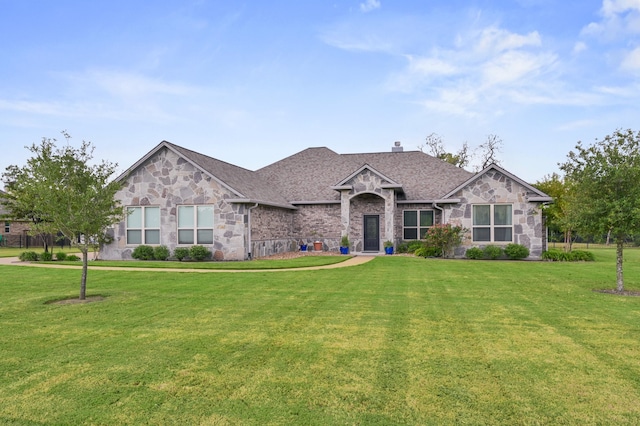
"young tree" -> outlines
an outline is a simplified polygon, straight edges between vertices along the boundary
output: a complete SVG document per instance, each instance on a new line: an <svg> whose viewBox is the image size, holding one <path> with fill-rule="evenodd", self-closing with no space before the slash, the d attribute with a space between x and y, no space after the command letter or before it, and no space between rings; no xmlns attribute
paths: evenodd
<svg viewBox="0 0 640 426"><path fill-rule="evenodd" d="M552 197L554 201L551 205L545 206L543 212L547 222L547 226L551 229L557 230L563 234L564 238L564 252L570 252L572 248L573 234L576 222L574 204L572 201L573 192L573 188L570 182L556 173L544 177L542 181L537 182L534 186Z"/></svg>
<svg viewBox="0 0 640 426"><path fill-rule="evenodd" d="M95 242L104 239L106 228L123 219L124 210L114 198L115 192L120 188L120 184L109 180L118 165L103 160L100 164L91 165L94 148L90 142L83 141L80 147L76 149L69 144L70 135L62 131L67 143L63 148L57 148L55 139L43 138L39 145L34 144L28 148L33 154L24 167L9 166L3 174L3 179L10 201L7 205L7 209L18 217L27 210L40 220L33 223L32 233L44 232L54 234L59 232L82 252L83 265L79 298L85 300L86 288L88 252Z"/></svg>
<svg viewBox="0 0 640 426"><path fill-rule="evenodd" d="M584 148L580 142L576 146L576 150L569 153L566 163L560 163L560 168L566 173L566 177L573 187L573 196L571 201L575 210L577 230L588 235L604 235L609 233L616 244L616 262L617 292L624 291L623 269L623 251L625 238L640 232L640 159L640 132L636 134L631 130L616 130L612 135L608 135L602 140L596 140L594 144Z"/></svg>

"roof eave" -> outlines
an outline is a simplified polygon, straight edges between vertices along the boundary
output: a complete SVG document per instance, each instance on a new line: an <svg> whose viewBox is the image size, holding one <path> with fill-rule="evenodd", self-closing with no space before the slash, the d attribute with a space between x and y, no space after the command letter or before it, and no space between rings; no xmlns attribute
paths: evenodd
<svg viewBox="0 0 640 426"><path fill-rule="evenodd" d="M238 198L236 199L228 199L227 202L234 204L257 204L272 207L283 208L293 210L297 210L297 207L291 204L286 204L280 203L261 200L246 198Z"/></svg>

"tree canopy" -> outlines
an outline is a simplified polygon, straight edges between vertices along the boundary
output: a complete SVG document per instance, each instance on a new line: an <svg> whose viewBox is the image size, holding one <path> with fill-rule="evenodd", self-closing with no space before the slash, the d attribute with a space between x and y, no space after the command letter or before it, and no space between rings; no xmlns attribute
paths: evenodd
<svg viewBox="0 0 640 426"><path fill-rule="evenodd" d="M25 166L10 165L3 174L6 193L6 207L12 216L32 219L33 223L30 233L60 233L82 252L83 266L80 293L80 299L84 299L86 294L86 286L88 251L94 245L104 241L107 228L122 219L125 211L114 198L115 193L120 187L120 183L110 180L118 165L104 160L97 164L92 164L94 147L90 142L83 141L79 149L69 145L70 135L63 131L66 142L65 146L58 148L55 139L43 138L40 144L34 144L28 148L33 154Z"/></svg>
<svg viewBox="0 0 640 426"><path fill-rule="evenodd" d="M573 185L572 198L576 230L586 235L604 235L610 233L617 246L617 288L620 292L624 290L623 269L623 256L624 242L627 237L640 232L640 132L635 133L631 130L617 130L612 134L607 136L588 147L584 147L580 141L576 146L574 151L569 152L566 163L560 164L560 168L566 173L566 179Z"/></svg>

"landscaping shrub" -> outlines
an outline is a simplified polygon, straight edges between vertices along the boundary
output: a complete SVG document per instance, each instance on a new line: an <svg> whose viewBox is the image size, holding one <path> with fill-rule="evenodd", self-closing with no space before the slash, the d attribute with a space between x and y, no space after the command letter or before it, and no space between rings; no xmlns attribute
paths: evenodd
<svg viewBox="0 0 640 426"><path fill-rule="evenodd" d="M179 261L181 261L186 258L189 257L189 249L185 247L179 247L174 250L173 256Z"/></svg>
<svg viewBox="0 0 640 426"><path fill-rule="evenodd" d="M543 260L560 261L594 261L595 259L593 253L586 251L580 250L576 250L569 252L565 252L561 250L557 249L552 249L542 253L541 257Z"/></svg>
<svg viewBox="0 0 640 426"><path fill-rule="evenodd" d="M462 243L463 237L466 230L461 226L458 225L454 226L450 224L436 224L428 229L425 239L425 245L428 247L432 247L437 248L440 253L440 256L447 257L452 254L454 249Z"/></svg>
<svg viewBox="0 0 640 426"><path fill-rule="evenodd" d="M571 253L574 261L595 261L595 257L593 253L588 251L580 250L573 250Z"/></svg>
<svg viewBox="0 0 640 426"><path fill-rule="evenodd" d="M504 252L507 257L512 260L519 260L528 257L530 253L528 248L520 244L510 243L504 248Z"/></svg>
<svg viewBox="0 0 640 426"><path fill-rule="evenodd" d="M36 252L32 251L25 251L20 254L19 259L22 261L37 261L38 259L38 255Z"/></svg>
<svg viewBox="0 0 640 426"><path fill-rule="evenodd" d="M483 250L477 247L471 247L473 248L469 248L466 252L466 257L469 259L481 259L485 256Z"/></svg>
<svg viewBox="0 0 640 426"><path fill-rule="evenodd" d="M135 259L140 260L154 260L154 249L152 246L144 245L138 245L133 251L131 256Z"/></svg>
<svg viewBox="0 0 640 426"><path fill-rule="evenodd" d="M483 252L484 258L493 260L497 259L502 255L503 251L504 250L500 247L492 245L487 245L483 250Z"/></svg>
<svg viewBox="0 0 640 426"><path fill-rule="evenodd" d="M192 246L189 250L189 255L193 260L200 261L204 260L211 257L211 252L206 247L199 245L194 245L196 246Z"/></svg>
<svg viewBox="0 0 640 426"><path fill-rule="evenodd" d="M415 250L414 254L417 256L424 257L442 257L442 253L441 248L423 245L422 246Z"/></svg>
<svg viewBox="0 0 640 426"><path fill-rule="evenodd" d="M81 260L79 256L75 255L67 255L66 260L69 261L77 261Z"/></svg>
<svg viewBox="0 0 640 426"><path fill-rule="evenodd" d="M52 261L53 259L53 254L50 252L44 252L39 255L39 260L42 261Z"/></svg>
<svg viewBox="0 0 640 426"><path fill-rule="evenodd" d="M153 258L156 260L164 261L168 259L170 254L169 250L166 246L163 245L154 247L153 252Z"/></svg>
<svg viewBox="0 0 640 426"><path fill-rule="evenodd" d="M67 258L67 254L64 252L57 252L55 256L57 261L65 261Z"/></svg>
<svg viewBox="0 0 640 426"><path fill-rule="evenodd" d="M424 243L420 241L416 240L412 241L404 242L397 246L396 251L398 253L415 253L416 250L422 247L423 247Z"/></svg>

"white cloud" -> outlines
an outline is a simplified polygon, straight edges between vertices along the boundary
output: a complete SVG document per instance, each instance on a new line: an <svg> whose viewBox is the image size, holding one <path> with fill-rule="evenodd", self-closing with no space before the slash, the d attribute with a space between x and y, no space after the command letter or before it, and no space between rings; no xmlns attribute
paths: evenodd
<svg viewBox="0 0 640 426"><path fill-rule="evenodd" d="M581 41L577 42L576 42L573 48L573 52L574 54L578 54L587 50L588 50L588 45L585 43Z"/></svg>
<svg viewBox="0 0 640 426"><path fill-rule="evenodd" d="M476 49L481 52L499 52L531 46L541 46L541 38L537 31L524 35L513 33L506 30L494 27L490 27L482 30L479 39L475 45Z"/></svg>
<svg viewBox="0 0 640 426"><path fill-rule="evenodd" d="M582 29L581 34L584 36L596 37L606 41L612 41L634 35L640 34L640 0L604 0L599 14L604 18L598 22L591 22Z"/></svg>
<svg viewBox="0 0 640 426"><path fill-rule="evenodd" d="M636 72L640 71L640 47L637 47L626 55L621 64L621 68L626 71Z"/></svg>
<svg viewBox="0 0 640 426"><path fill-rule="evenodd" d="M379 0L367 0L366 2L362 3L360 3L360 10L365 13L372 11L381 7L381 4Z"/></svg>
<svg viewBox="0 0 640 426"><path fill-rule="evenodd" d="M640 0L603 0L601 12L605 17L609 17L632 10L640 11Z"/></svg>

